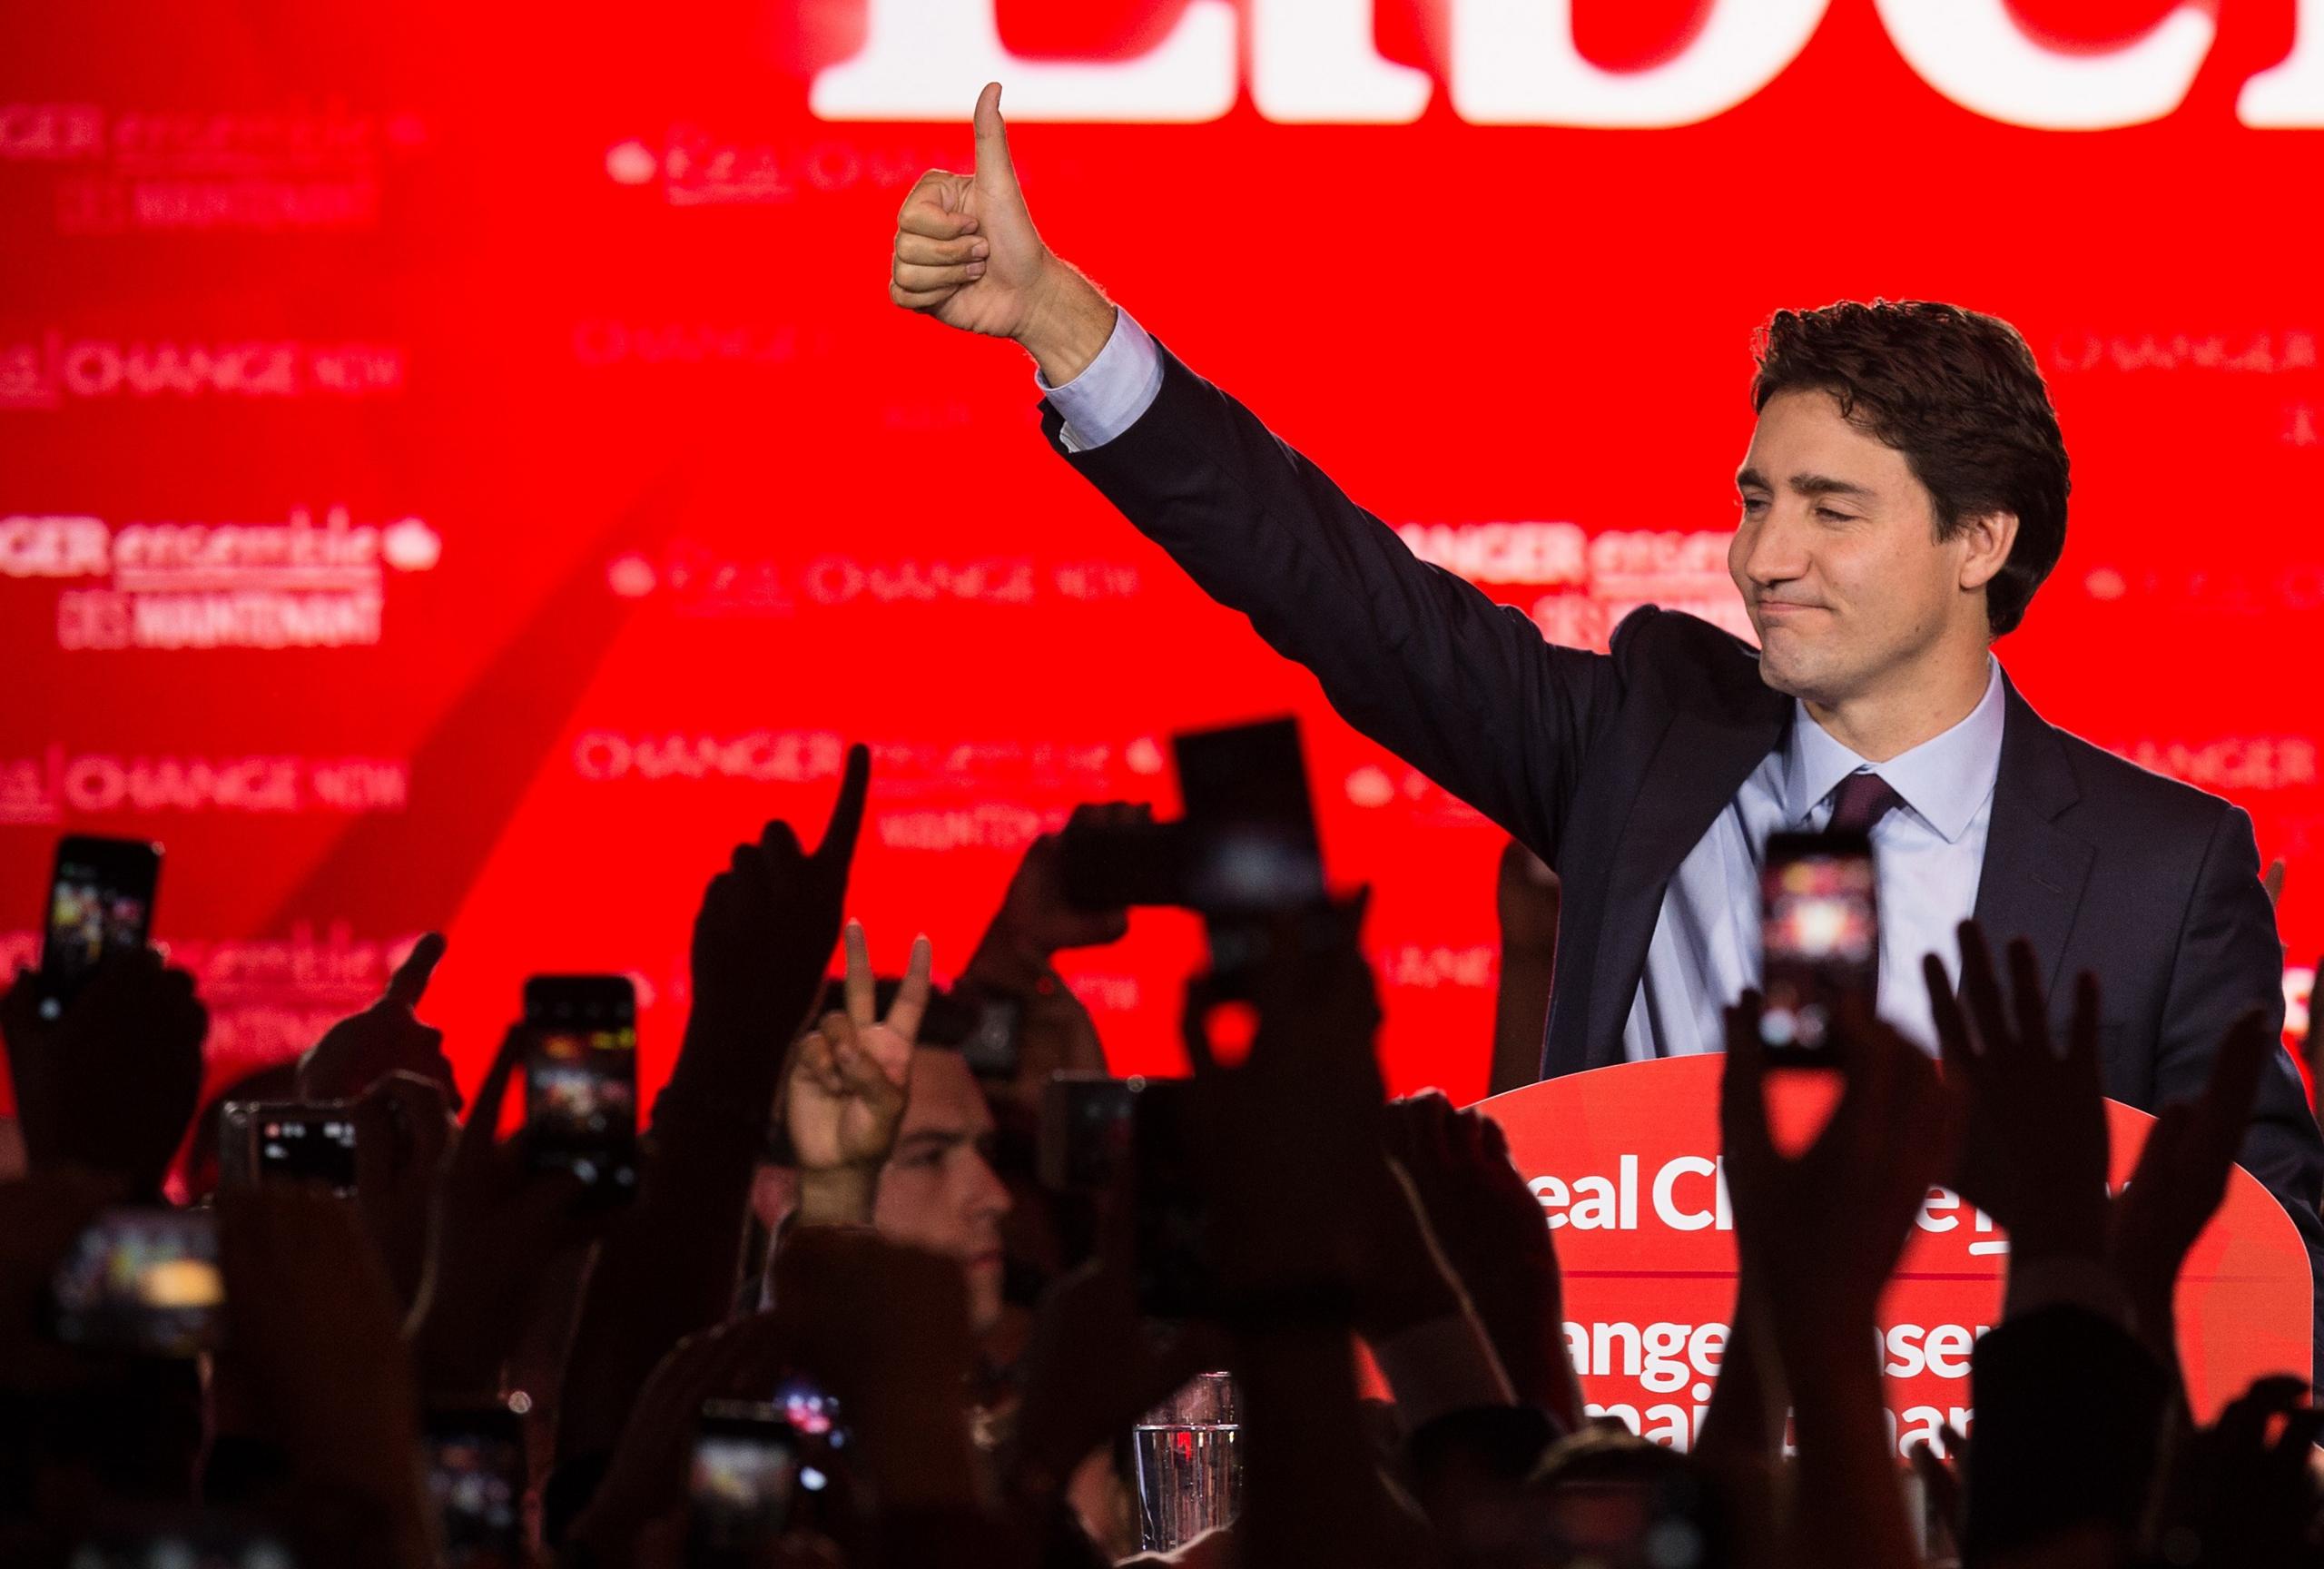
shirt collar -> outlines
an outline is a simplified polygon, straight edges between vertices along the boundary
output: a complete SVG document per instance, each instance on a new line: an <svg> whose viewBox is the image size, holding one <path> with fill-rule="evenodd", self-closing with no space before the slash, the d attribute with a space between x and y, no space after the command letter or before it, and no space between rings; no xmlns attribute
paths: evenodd
<svg viewBox="0 0 2324 1569"><path fill-rule="evenodd" d="M1833 737L1797 702L1785 751L1785 811L1792 824L1804 824L1813 811L1849 774L1869 768L1888 783L1908 806L1949 843L1957 842L1993 793L1997 775L2006 715L2000 666L1988 656L1988 686L1976 706L1953 727L1880 765L1872 765Z"/></svg>

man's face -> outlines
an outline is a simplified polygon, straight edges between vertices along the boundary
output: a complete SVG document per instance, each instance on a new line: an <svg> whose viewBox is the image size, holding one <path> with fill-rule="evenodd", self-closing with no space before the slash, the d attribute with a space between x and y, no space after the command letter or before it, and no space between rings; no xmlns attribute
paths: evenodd
<svg viewBox="0 0 2324 1569"><path fill-rule="evenodd" d="M908 1105L893 1150L880 1177L873 1214L875 1227L885 1237L954 1259L965 1271L973 1327L980 1334L990 1329L1000 1317L1003 1257L1000 1222L1011 1206L1009 1193L984 1157L994 1126L986 1101L963 1057L957 1051L916 1048L910 1067Z"/></svg>
<svg viewBox="0 0 2324 1569"><path fill-rule="evenodd" d="M1979 536L1974 528L1939 544L1933 499L1900 452L1849 423L1829 392L1799 390L1777 395L1764 408L1738 479L1742 515L1728 561L1758 636L1762 676L1776 690L1828 706L1860 696L1908 671L1942 641L1984 640L1983 568L1965 567Z"/></svg>

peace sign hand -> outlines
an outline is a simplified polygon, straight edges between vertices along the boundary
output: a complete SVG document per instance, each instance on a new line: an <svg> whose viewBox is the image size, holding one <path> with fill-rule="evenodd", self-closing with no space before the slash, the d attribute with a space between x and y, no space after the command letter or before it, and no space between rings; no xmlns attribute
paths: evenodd
<svg viewBox="0 0 2324 1569"><path fill-rule="evenodd" d="M862 925L851 920L844 931L847 962L844 1011L828 1011L794 1048L785 1086L785 1122L803 1175L844 1168L875 1170L889 1158L905 1109L911 1057L931 992L931 945L924 935L914 940L908 972L884 1021L876 1016L874 981Z"/></svg>

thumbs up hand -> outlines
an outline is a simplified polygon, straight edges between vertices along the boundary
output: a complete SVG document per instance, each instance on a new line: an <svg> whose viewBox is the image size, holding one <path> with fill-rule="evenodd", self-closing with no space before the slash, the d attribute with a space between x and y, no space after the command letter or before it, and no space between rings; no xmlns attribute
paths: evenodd
<svg viewBox="0 0 2324 1569"><path fill-rule="evenodd" d="M1049 250L1035 227L1018 183L1000 109L1000 84L987 84L974 110L976 162L970 175L932 170L921 177L901 206L893 252L890 292L892 302L965 331L1014 339L1032 352L1053 385L1070 379L1102 348L1113 326L1113 309L1088 281Z"/></svg>

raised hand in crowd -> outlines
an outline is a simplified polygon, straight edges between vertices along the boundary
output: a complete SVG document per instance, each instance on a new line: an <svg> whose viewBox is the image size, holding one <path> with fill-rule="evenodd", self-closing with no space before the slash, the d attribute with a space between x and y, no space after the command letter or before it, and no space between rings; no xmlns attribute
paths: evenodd
<svg viewBox="0 0 2324 1569"><path fill-rule="evenodd" d="M600 1485L572 1527L568 1540L586 1562L600 1569L677 1564L683 1550L689 1455L706 1400L763 1398L774 1387L788 1361L780 1326L770 1313L738 1318L683 1340L661 1360L643 1387Z"/></svg>
<svg viewBox="0 0 2324 1569"><path fill-rule="evenodd" d="M1084 911L1070 902L1065 890L1061 834L1048 834L1033 840L1008 885L1002 903L964 967L956 991L967 1002L1005 998L1017 1010L1018 1068L1010 1081L989 1086L997 1098L996 1115L1036 1117L1041 1089L1056 1071L1103 1071L1106 1063L1094 1022L1053 966L1060 952L1109 944L1122 939L1128 928L1128 910ZM1149 806L1109 802L1077 806L1068 825L1117 826L1151 818Z"/></svg>
<svg viewBox="0 0 2324 1569"><path fill-rule="evenodd" d="M1797 1502L1783 1527L1788 1552L1803 1565L1879 1569L1919 1564L1885 1422L1875 1312L1921 1205L1945 1161L1944 1104L1935 1067L1922 1052L1859 1008L1835 1031L1842 1090L1827 1122L1797 1155L1779 1151L1768 1120L1770 1080L1795 1070L1769 1067L1759 1032L1759 998L1749 992L1728 1014L1720 1118L1740 1268L1762 1284L1766 1327L1781 1359L1794 1404L1797 1452Z"/></svg>
<svg viewBox="0 0 2324 1569"><path fill-rule="evenodd" d="M2152 1352L2171 1365L2176 1357L2175 1287L2189 1252L2224 1199L2229 1175L2242 1148L2260 1081L2279 1044L2256 1010L2236 1021L2222 1040L2204 1090L2197 1100L2166 1105L2150 1130L2127 1186L2111 1203L2106 1254L2129 1302L2133 1327Z"/></svg>
<svg viewBox="0 0 2324 1569"><path fill-rule="evenodd" d="M2262 1379L2228 1406L2217 1423L2186 1441L2156 1513L2152 1534L2162 1550L2155 1555L2176 1569L2306 1569L2324 1558L2324 1495L2316 1472L2316 1446L2324 1437L2324 1409L2311 1404L2313 1393L2306 1378L2289 1376Z"/></svg>
<svg viewBox="0 0 2324 1569"><path fill-rule="evenodd" d="M1070 902L1065 882L1062 832L1040 834L1031 842L1009 882L1001 903L979 946L996 959L1017 962L1028 980L1046 969L1057 952L1114 943L1128 934L1129 913L1125 909L1085 910ZM1074 807L1065 832L1090 829L1117 829L1152 820L1152 808L1143 803L1087 803Z"/></svg>
<svg viewBox="0 0 2324 1569"><path fill-rule="evenodd" d="M2129 1185L2110 1200L2107 1191L2110 1144L2098 1073L2099 986L2093 975L2079 978L2065 1041L2053 1042L2043 984L2031 948L2020 941L2010 946L2011 985L2006 999L1982 932L1973 922L1961 928L1962 982L1957 997L1933 959L1925 966L1961 1152L1954 1186L2009 1232L2013 1283L2051 1262L2085 1261L2085 1280L2166 1367L2175 1367L2173 1288L2185 1257L2221 1200L2269 1054L2277 1049L2257 1008L2236 1020L2222 1040L2201 1097L2164 1107L2149 1133Z"/></svg>
<svg viewBox="0 0 2324 1569"><path fill-rule="evenodd" d="M416 1299L427 1258L431 1224L447 1147L456 1128L444 1090L434 1081L399 1070L378 1079L350 1108L357 1129L355 1191L359 1210L386 1267L399 1302L408 1309Z"/></svg>
<svg viewBox="0 0 2324 1569"><path fill-rule="evenodd" d="M969 1395L976 1352L965 1278L956 1262L859 1228L812 1228L793 1235L777 1259L774 1314L796 1365L812 1374L853 1416L855 1460L883 1508L958 1515L980 1511L984 1502L970 1425Z"/></svg>
<svg viewBox="0 0 2324 1569"><path fill-rule="evenodd" d="M1945 1086L1959 1148L1950 1186L2004 1226L2009 1235L2014 1267L2053 1258L2099 1258L2104 1249L2109 1140L2103 1108L2098 1048L2100 1009L2095 978L2085 973L2076 982L2073 1016L2063 1042L2053 1042L2045 992L2032 947L2020 940L2009 948L2014 997L2005 999L1981 928L1970 922L1960 928L1962 987L1956 999L1935 954L1924 962L1945 1068Z"/></svg>
<svg viewBox="0 0 2324 1569"><path fill-rule="evenodd" d="M596 1569L677 1569L684 1527L688 1451L707 1399L765 1399L785 1376L802 1377L836 1399L853 1440L817 1462L839 1472L827 1479L826 1539L809 1526L768 1547L764 1564L960 1564L972 1569L1032 1561L1010 1553L1014 1539L985 1506L965 1400L973 1356L962 1278L948 1260L890 1242L864 1229L813 1229L794 1236L778 1258L775 1309L734 1320L678 1343L648 1377L596 1495L574 1524L567 1540ZM876 1501L876 1527L861 1513Z"/></svg>
<svg viewBox="0 0 2324 1569"><path fill-rule="evenodd" d="M439 1085L453 1110L461 1102L448 1059L442 1051L442 1031L420 1022L417 1012L447 946L442 936L432 933L421 935L392 973L380 998L368 1008L338 1022L299 1060L297 1097L303 1100L353 1100L387 1073L409 1072Z"/></svg>
<svg viewBox="0 0 2324 1569"><path fill-rule="evenodd" d="M2173 1290L2185 1257L2220 1204L2273 1041L2257 1009L2235 1021L2215 1055L2201 1098L2166 1107L2151 1128L2128 1186L2108 1199L2109 1142L2097 1067L2100 994L2094 977L2080 978L2064 1041L2053 1043L2043 981L2029 946L2013 942L2006 994L1981 932L1972 923L1961 929L1962 980L1957 999L1934 962L1926 974L1962 1149L1958 1188L2009 1231L2011 1253L2004 1322L1980 1340L1972 1367L1977 1421L1967 1472L1961 1539L1971 1559L2039 1549L2122 1555L2143 1532L2157 1475L2186 1419L2178 1387Z"/></svg>
<svg viewBox="0 0 2324 1569"><path fill-rule="evenodd" d="M5 1032L28 1168L34 1174L74 1165L116 1175L135 1199L155 1199L198 1108L209 1020L189 972L165 964L153 948L110 950L54 1021L42 1018L43 989L36 974L23 972L0 1003L0 1032Z"/></svg>
<svg viewBox="0 0 2324 1569"><path fill-rule="evenodd" d="M1214 1199L1212 1240L1223 1293L1263 1306L1277 1298L1316 1298L1352 1317L1354 1293L1365 1276L1371 1240L1344 1200L1349 1180L1370 1184L1386 1181L1382 1110L1386 1098L1374 1051L1380 1016L1374 979L1354 942L1367 896L1315 914L1276 920L1251 1004L1257 1022L1245 1060L1230 1066L1214 1038L1213 1013L1223 1005L1207 976L1188 985L1184 1036L1193 1072L1189 1124L1204 1189Z"/></svg>
<svg viewBox="0 0 2324 1569"><path fill-rule="evenodd" d="M931 993L931 947L924 935L912 944L907 973L884 1019L876 1014L874 977L862 926L851 921L844 930L846 966L844 1009L829 1011L794 1044L783 1089L783 1122L798 1170L800 1224L870 1224L880 1171L891 1154L906 1109L913 1049Z"/></svg>
<svg viewBox="0 0 2324 1569"><path fill-rule="evenodd" d="M561 1511L586 1498L586 1475L607 1457L638 1389L664 1354L682 1337L720 1321L733 1302L749 1191L788 1049L806 1021L839 934L846 887L868 792L870 755L861 744L851 748L829 824L817 849L808 854L788 823L770 820L757 841L739 845L705 891L692 942L693 996L684 1037L669 1081L655 1102L639 1198L604 1240L587 1285L568 1358L559 1416L559 1463L580 1461L557 1495Z"/></svg>
<svg viewBox="0 0 2324 1569"><path fill-rule="evenodd" d="M798 1233L777 1260L776 1309L743 1317L679 1343L646 1381L604 1481L568 1537L586 1562L601 1569L677 1569L686 1500L686 1456L706 1399L765 1397L786 1378L799 1378L835 1398L852 1439L814 1459L825 1475L816 1515L753 1561L772 1565L957 1564L974 1569L1032 1563L1004 1524L985 1507L965 1400L973 1352L960 1271L944 1259L887 1241L865 1229L825 1228Z"/></svg>
<svg viewBox="0 0 2324 1569"><path fill-rule="evenodd" d="M1441 1093L1432 1091L1390 1102L1385 1110L1386 1149L1416 1195L1435 1245L1472 1303L1517 1398L1550 1412L1568 1432L1582 1426L1582 1402L1564 1337L1562 1283L1551 1234L1543 1224L1539 1202L1513 1164L1501 1127L1479 1108L1457 1109Z"/></svg>
<svg viewBox="0 0 2324 1569"><path fill-rule="evenodd" d="M1384 1095L1374 1051L1379 1015L1374 980L1357 944L1365 896L1275 923L1253 992L1257 1027L1244 1061L1228 1067L1213 1031L1219 998L1208 977L1189 983L1185 1038L1195 1071L1186 1122L1206 1208L1220 1317L1234 1339L1234 1366L1244 1388L1247 1505L1235 1529L1239 1560L1252 1563L1313 1562L1346 1565L1402 1563L1414 1548L1417 1525L1388 1497L1359 1415L1347 1342L1376 1253L1366 1222L1380 1210L1348 1200L1392 1180L1382 1133Z"/></svg>
<svg viewBox="0 0 2324 1569"><path fill-rule="evenodd" d="M1139 1308L1127 1172L1116 1185L1097 1255L1056 1282L1044 1296L1033 1320L1022 1360L1021 1394L1001 1479L1011 1505L1029 1517L1063 1505L1078 1472L1094 1463L1110 1469L1112 1446L1137 1420L1199 1373L1226 1365L1229 1344L1216 1325L1199 1319L1176 1323L1151 1318Z"/></svg>
<svg viewBox="0 0 2324 1569"><path fill-rule="evenodd" d="M781 818L768 821L757 841L735 846L727 868L711 879L696 918L691 946L693 995L679 1071L688 1081L705 1074L719 1084L736 1072L756 1073L772 1087L783 1056L820 993L827 963L839 937L842 908L869 787L870 758L865 746L851 746L826 832L813 853L804 851L793 828Z"/></svg>
<svg viewBox="0 0 2324 1569"><path fill-rule="evenodd" d="M526 1327L552 1258L594 1237L606 1225L606 1211L589 1207L581 1183L569 1170L543 1168L529 1159L522 1132L504 1140L497 1133L507 1090L532 1038L530 1030L511 1026L480 1084L466 1122L438 1165L441 1179L432 1185L432 1214L424 1266L405 1330L422 1391L434 1399L484 1399L497 1395L504 1368ZM359 1140L359 1198L362 1193L364 1144ZM426 1106L415 1103L409 1116L416 1122L425 1118Z"/></svg>

